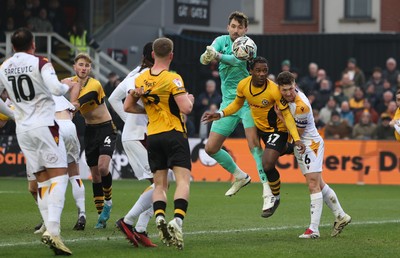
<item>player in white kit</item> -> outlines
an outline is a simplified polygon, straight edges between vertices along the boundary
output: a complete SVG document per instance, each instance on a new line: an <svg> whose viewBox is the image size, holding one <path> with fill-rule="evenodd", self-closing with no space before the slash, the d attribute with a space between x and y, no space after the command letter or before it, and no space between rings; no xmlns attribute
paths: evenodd
<svg viewBox="0 0 400 258"><path fill-rule="evenodd" d="M295 147L294 153L300 168L306 179L310 193L311 204L310 208L311 220L310 226L306 230L299 238L317 238L320 236L319 229L320 220L324 201L331 210L335 216L335 220L331 236L336 236L341 233L344 227L351 222L351 217L345 213L340 204L335 192L324 181L321 174L322 170L324 151L324 141L316 129L311 106L305 94L295 87L295 77L289 72L283 72L278 75L276 80L283 98L288 102L290 110L294 118L301 140L306 145L306 151L301 155Z"/></svg>
<svg viewBox="0 0 400 258"><path fill-rule="evenodd" d="M125 79L118 85L109 98L109 101L112 107L125 123L123 130L121 139L125 153L127 154L129 162L138 180L149 180L151 184L141 195L129 212L122 218L116 222L117 227L126 235L130 242L136 246L140 243L147 247L156 247L147 236L146 232L148 223L153 215L152 196L154 188L153 177L148 161L147 151L145 146L148 118L146 114L138 114L126 113L123 108L123 102L130 90L135 89L135 79L143 72L147 70L153 65L154 61L152 57L152 42L145 44L143 52L142 64L129 73ZM136 218L137 220L135 227L133 227Z"/></svg>
<svg viewBox="0 0 400 258"><path fill-rule="evenodd" d="M59 126L60 136L63 138L67 153L67 157L68 167L67 171L72 188L72 192L78 211L78 219L73 229L76 230L84 230L86 224L85 201L85 189L79 173L79 165L78 165L80 154L80 143L78 138L75 124L72 122L73 112L76 108L63 96L52 96L55 103L55 113L56 121ZM27 175L29 184L29 190L32 194L37 193L37 184L36 179L31 171L27 171ZM46 230L44 223L39 229L35 231L35 234L42 233Z"/></svg>
<svg viewBox="0 0 400 258"><path fill-rule="evenodd" d="M55 110L56 121L60 128L60 135L63 137L67 153L68 173L70 183L72 187L72 191L76 206L78 209L78 219L73 229L76 230L84 230L86 223L85 200L85 188L80 176L79 169L79 161L81 145L79 141L75 124L72 121L73 115L73 111L75 111L75 107L63 96L53 96L56 105Z"/></svg>
<svg viewBox="0 0 400 258"><path fill-rule="evenodd" d="M60 83L53 67L46 58L34 56L35 45L32 33L25 28L20 28L13 33L11 40L15 54L4 62L0 69L0 92L6 89L15 108L14 113L16 125L16 137L27 161L27 170L32 171L38 182L38 205L47 230L42 236L42 242L46 244L57 254L68 255L73 254L63 243L60 236L60 218L64 205L66 188L68 183L67 166L67 157L63 140L60 136L58 126L55 122L55 106L52 95L62 95L72 88L79 86L72 82Z"/></svg>

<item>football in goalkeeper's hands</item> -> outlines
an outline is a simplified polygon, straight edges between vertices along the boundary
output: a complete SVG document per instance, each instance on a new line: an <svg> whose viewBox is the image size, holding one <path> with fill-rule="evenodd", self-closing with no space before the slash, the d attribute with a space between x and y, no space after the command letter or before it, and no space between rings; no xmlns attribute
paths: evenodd
<svg viewBox="0 0 400 258"><path fill-rule="evenodd" d="M246 36L242 36L242 37L237 38L234 42L232 46L232 51L235 57L241 60L245 60L248 61L252 59L256 56L257 51L257 47L253 40L250 37Z"/></svg>

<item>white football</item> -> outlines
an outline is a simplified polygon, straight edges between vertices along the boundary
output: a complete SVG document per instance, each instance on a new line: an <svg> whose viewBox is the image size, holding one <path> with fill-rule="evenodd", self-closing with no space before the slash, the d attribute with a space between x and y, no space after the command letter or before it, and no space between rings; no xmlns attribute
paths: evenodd
<svg viewBox="0 0 400 258"><path fill-rule="evenodd" d="M235 57L241 60L245 60L247 61L253 59L256 55L257 51L257 47L253 40L249 37L247 36L243 36L238 38L233 42L232 49L232 51Z"/></svg>

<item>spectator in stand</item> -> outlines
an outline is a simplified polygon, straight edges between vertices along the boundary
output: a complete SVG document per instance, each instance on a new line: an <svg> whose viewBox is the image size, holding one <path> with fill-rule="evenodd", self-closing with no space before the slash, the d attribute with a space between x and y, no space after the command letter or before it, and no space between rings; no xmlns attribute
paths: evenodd
<svg viewBox="0 0 400 258"><path fill-rule="evenodd" d="M302 89L302 90L306 96L318 88L317 84L317 78L318 66L316 63L312 62L311 62L308 67L308 74L301 78L299 84L300 89Z"/></svg>
<svg viewBox="0 0 400 258"><path fill-rule="evenodd" d="M26 7L23 11L23 16L21 20L21 23L25 25L22 26L27 27L32 30L33 30L33 27L29 27L30 24L31 26L30 20L33 19L34 16L32 14L32 10L27 8Z"/></svg>
<svg viewBox="0 0 400 258"><path fill-rule="evenodd" d="M7 0L7 3L5 7L5 10L2 15L3 17L5 16L9 17L7 19L11 17L14 24L12 29L8 29L8 31L12 31L21 26L23 26L23 24L17 22L17 21L21 21L22 22L20 18L22 16L22 12L21 5L18 4L16 0ZM3 3L1 6L3 10Z"/></svg>
<svg viewBox="0 0 400 258"><path fill-rule="evenodd" d="M325 126L326 124L322 121L320 119L319 115L319 111L317 109L313 109L314 122L316 127L318 131L322 138L323 137L324 139L325 130Z"/></svg>
<svg viewBox="0 0 400 258"><path fill-rule="evenodd" d="M110 72L108 75L108 82L105 84L104 89L106 96L108 97L110 96L117 85L116 84L118 80L120 80L119 76L114 72Z"/></svg>
<svg viewBox="0 0 400 258"><path fill-rule="evenodd" d="M67 36L66 29L66 25L65 21L66 19L64 11L60 4L60 0L49 0L48 5L48 19L52 22L54 31L62 36L66 37ZM33 2L38 1L40 0L34 0L35 1Z"/></svg>
<svg viewBox="0 0 400 258"><path fill-rule="evenodd" d="M349 75L349 79L353 81L355 85L356 86L363 87L365 83L365 76L363 71L357 66L357 62L355 58L349 58L347 63L347 67L344 69L343 74L347 74Z"/></svg>
<svg viewBox="0 0 400 258"><path fill-rule="evenodd" d="M45 8L41 8L38 17L33 17L27 22L32 25L32 30L36 32L51 32L53 31L53 27L50 21L47 17L47 11ZM37 43L37 38L36 40L36 45Z"/></svg>
<svg viewBox="0 0 400 258"><path fill-rule="evenodd" d="M72 26L71 31L69 34L69 39L70 43L76 47L78 53L86 53L88 52L87 39L87 32L84 28L83 24L81 22L77 22ZM73 49L71 49L70 51L70 55L73 59L75 56L75 52L77 52Z"/></svg>
<svg viewBox="0 0 400 258"><path fill-rule="evenodd" d="M380 100L376 105L375 108L378 113L381 114L387 110L389 104L393 99L394 101L394 94L392 93L393 92L388 90L383 93L383 97Z"/></svg>
<svg viewBox="0 0 400 258"><path fill-rule="evenodd" d="M198 85L201 85L198 87L203 87L203 85L205 85L207 80L212 79L216 82L217 87L217 91L221 93L220 88L220 79L219 68L219 64L216 60L212 60L207 66L201 66L199 72L199 76L200 80Z"/></svg>
<svg viewBox="0 0 400 258"><path fill-rule="evenodd" d="M335 111L339 113L340 111L339 107L338 107L335 99L331 96L324 107L321 109L319 115L321 120L326 124L331 120L331 116L333 111Z"/></svg>
<svg viewBox="0 0 400 258"><path fill-rule="evenodd" d="M333 86L332 82L327 75L325 70L324 69L320 69L317 71L316 88L317 89L313 89L317 91L320 89L320 84L321 84L323 80L327 80L329 83L331 89Z"/></svg>
<svg viewBox="0 0 400 258"><path fill-rule="evenodd" d="M287 60L283 60L281 64L281 69L282 73L284 71L290 71L291 69L291 64L290 60L286 59Z"/></svg>
<svg viewBox="0 0 400 258"><path fill-rule="evenodd" d="M397 87L397 77L399 76L400 72L397 68L397 64L396 60L392 57L389 57L386 62L386 68L383 72L383 78L385 79L390 83L392 88L396 89Z"/></svg>
<svg viewBox="0 0 400 258"><path fill-rule="evenodd" d="M338 82L335 83L334 93L333 91L333 96L339 106L343 101L347 101L349 100L345 94L343 93L343 89L341 84Z"/></svg>
<svg viewBox="0 0 400 258"><path fill-rule="evenodd" d="M382 94L384 85L384 81L385 81L382 75L382 69L379 67L374 67L370 78L367 82L363 87L363 90L366 91L370 84L374 85L375 89L375 90L378 94Z"/></svg>
<svg viewBox="0 0 400 258"><path fill-rule="evenodd" d="M84 27L83 23L79 22L75 22L73 25L69 34L69 42L76 47L76 52L74 48L71 48L70 53L70 57L73 61L77 51L77 53L88 53L89 51L89 46L93 48L94 48L95 51L100 51L100 47L96 41L93 38L89 37L87 30Z"/></svg>
<svg viewBox="0 0 400 258"><path fill-rule="evenodd" d="M354 80L353 82L350 78L350 75L347 73L343 73L341 79L338 83L339 84L342 86L343 94L349 99L353 98L355 87Z"/></svg>
<svg viewBox="0 0 400 258"><path fill-rule="evenodd" d="M395 94L396 90L396 88L391 86L390 82L386 79L384 79L383 88L384 89L380 92L383 93L386 91L392 91L393 94ZM381 96L383 95L379 95L377 96Z"/></svg>
<svg viewBox="0 0 400 258"><path fill-rule="evenodd" d="M376 89L374 84L367 84L367 85L365 93L365 98L369 100L372 106L375 106L378 101L379 101L378 96L376 92Z"/></svg>
<svg viewBox="0 0 400 258"><path fill-rule="evenodd" d="M379 115L377 111L373 108L368 98L364 99L364 107L356 112L355 111L354 119L354 123L359 123L361 116L364 111L368 111L370 113L372 122L377 123L379 119Z"/></svg>
<svg viewBox="0 0 400 258"><path fill-rule="evenodd" d="M390 122L392 119L390 116L390 115L383 113L380 118L380 121L376 128L373 138L379 140L395 140L395 133L394 135L395 130L394 128L390 126Z"/></svg>
<svg viewBox="0 0 400 258"><path fill-rule="evenodd" d="M397 77L396 88L396 93L399 88L400 90L400 72Z"/></svg>
<svg viewBox="0 0 400 258"><path fill-rule="evenodd" d="M317 105L316 98L316 92L311 92L307 97L314 111L314 109L317 109L318 111L320 110L315 107L316 103Z"/></svg>
<svg viewBox="0 0 400 258"><path fill-rule="evenodd" d="M299 78L299 69L296 67L291 67L290 71L292 74L295 80L295 82L294 82L297 88L298 83L297 82Z"/></svg>
<svg viewBox="0 0 400 258"><path fill-rule="evenodd" d="M31 17L28 21L27 27L33 32L51 32L53 31L53 27L50 21L48 20L47 15L47 11L45 8L41 8L38 17ZM36 48L38 52L45 52L47 48L47 38L45 37L37 37L35 38Z"/></svg>
<svg viewBox="0 0 400 258"><path fill-rule="evenodd" d="M25 0L24 8L26 9L30 9L30 11L33 6L33 1L31 0Z"/></svg>
<svg viewBox="0 0 400 258"><path fill-rule="evenodd" d="M352 134L352 128L348 125L347 121L341 120L339 112L333 110L332 115L330 121L326 124L325 129L325 139L350 139Z"/></svg>
<svg viewBox="0 0 400 258"><path fill-rule="evenodd" d="M376 129L377 125L371 121L371 116L369 112L365 110L362 114L361 117L360 121L356 124L355 125L353 129L352 136L353 139L366 140L372 139Z"/></svg>
<svg viewBox="0 0 400 258"><path fill-rule="evenodd" d="M194 105L195 121L196 121L195 125L198 129L200 125L200 120L202 116L205 111L209 110L210 106L210 105L215 104L219 108L220 103L222 102L222 98L221 94L217 91L216 87L216 83L214 79L210 79L206 81L205 86L205 90L196 97Z"/></svg>
<svg viewBox="0 0 400 258"><path fill-rule="evenodd" d="M362 110L364 107L364 102L365 98L364 97L364 93L361 87L357 86L355 89L353 97L349 100L350 109L355 113L356 112L359 110Z"/></svg>
<svg viewBox="0 0 400 258"><path fill-rule="evenodd" d="M272 81L275 82L276 80L276 76L274 74L270 73L271 74L268 74L267 78Z"/></svg>
<svg viewBox="0 0 400 258"><path fill-rule="evenodd" d="M386 114L390 116L393 120L393 118L396 112L397 108L396 102L394 101L390 101L388 105L387 110L383 113L381 114Z"/></svg>
<svg viewBox="0 0 400 258"><path fill-rule="evenodd" d="M11 16L9 16L6 20L6 29L5 29L6 31L10 32L14 31L17 27L16 26L15 19Z"/></svg>
<svg viewBox="0 0 400 258"><path fill-rule="evenodd" d="M327 79L323 79L320 84L320 88L319 91L312 91L315 92L315 101L311 104L313 104L312 107L316 108L319 110L323 108L331 97L332 97L332 91L331 86L328 80Z"/></svg>
<svg viewBox="0 0 400 258"><path fill-rule="evenodd" d="M354 124L354 114L350 108L349 102L347 101L342 101L340 109L341 109L340 114L341 118L346 121L348 122L349 126L353 126Z"/></svg>
<svg viewBox="0 0 400 258"><path fill-rule="evenodd" d="M41 1L39 0L32 0L31 8L30 8L32 12L32 16L39 16L40 11L42 7Z"/></svg>

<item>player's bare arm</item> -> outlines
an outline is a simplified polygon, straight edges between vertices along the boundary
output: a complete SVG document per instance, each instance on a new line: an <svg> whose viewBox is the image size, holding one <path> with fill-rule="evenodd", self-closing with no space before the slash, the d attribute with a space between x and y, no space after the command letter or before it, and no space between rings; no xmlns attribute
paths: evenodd
<svg viewBox="0 0 400 258"><path fill-rule="evenodd" d="M143 89L141 88L135 88L137 89L130 90L124 102L124 111L129 113L142 114L146 114L144 107L140 106L137 102L143 94Z"/></svg>
<svg viewBox="0 0 400 258"><path fill-rule="evenodd" d="M213 121L218 120L222 117L223 117L223 111L211 112L213 111L206 111L203 115L201 119L201 122L204 123L208 123Z"/></svg>
<svg viewBox="0 0 400 258"><path fill-rule="evenodd" d="M291 132L287 124L287 120L293 120L293 124L295 124L293 117L290 112L288 108L283 111L280 110L277 106L278 105L274 105L274 109L278 117L282 120L289 131L292 135L293 137L292 130ZM302 154L305 152L306 148L306 147L302 142L299 137L294 143L297 148L298 149L300 154ZM299 128L296 126L295 125L296 130L295 131L298 136L300 136L304 133L304 129L303 128ZM291 117L286 118L284 114L286 113L287 111L290 116ZM292 138L296 139L295 137Z"/></svg>
<svg viewBox="0 0 400 258"><path fill-rule="evenodd" d="M79 109L80 105L78 99L79 94L80 90L80 85L79 83L72 80L72 78L66 78L61 81L64 84L68 85L70 88L70 102L74 105L76 109Z"/></svg>
<svg viewBox="0 0 400 258"><path fill-rule="evenodd" d="M178 94L174 96L175 101L177 104L181 112L185 114L189 114L192 110L193 109L194 97L192 94L185 93L183 94Z"/></svg>

